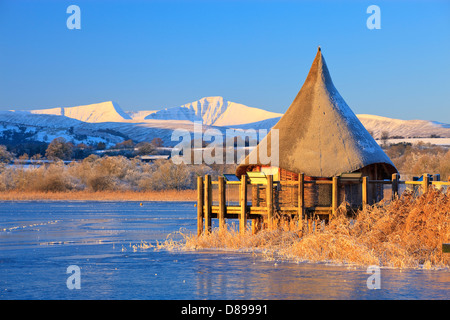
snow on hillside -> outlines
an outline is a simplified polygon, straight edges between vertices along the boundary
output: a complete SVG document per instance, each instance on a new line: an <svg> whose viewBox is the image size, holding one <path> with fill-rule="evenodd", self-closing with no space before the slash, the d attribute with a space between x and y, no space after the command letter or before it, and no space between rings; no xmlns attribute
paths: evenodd
<svg viewBox="0 0 450 320"><path fill-rule="evenodd" d="M372 132L375 137L380 138L383 131L388 132L391 137L395 136L407 138L421 137L422 138L429 137L433 135L439 136L445 138L450 138L450 126L447 124L424 120L407 120L393 119L374 115L360 114L356 115L368 131Z"/></svg>
<svg viewBox="0 0 450 320"><path fill-rule="evenodd" d="M281 113L276 113L252 107L249 107L238 103L230 102L228 108L222 114L212 125L219 126L234 126L247 124L252 123L258 123L264 121L273 121L273 119L277 119L275 124L282 115Z"/></svg>
<svg viewBox="0 0 450 320"><path fill-rule="evenodd" d="M76 119L85 122L97 123L98 122L121 122L125 120L131 120L132 118L126 113L125 113L117 103L110 101L94 104L71 107L66 107L46 109L34 110L30 111L30 113L35 114L45 114L54 115L65 116L69 118Z"/></svg>
<svg viewBox="0 0 450 320"><path fill-rule="evenodd" d="M18 124L26 126L36 126L54 128L63 128L63 127L67 128L78 125L82 122L78 120L64 117L55 114L49 113L36 113L25 111L2 111L0 114L0 122Z"/></svg>
<svg viewBox="0 0 450 320"><path fill-rule="evenodd" d="M124 112L130 116L132 120L137 121L144 121L147 116L158 111L159 110L151 110L147 111L126 111Z"/></svg>
<svg viewBox="0 0 450 320"><path fill-rule="evenodd" d="M204 125L225 126L229 126L245 124L251 122L255 122L277 117L281 116L281 114L267 111L257 108L253 108L226 100L218 96L216 97L205 97L199 100L177 107L167 108L148 115L145 119L185 120L194 121L202 121Z"/></svg>

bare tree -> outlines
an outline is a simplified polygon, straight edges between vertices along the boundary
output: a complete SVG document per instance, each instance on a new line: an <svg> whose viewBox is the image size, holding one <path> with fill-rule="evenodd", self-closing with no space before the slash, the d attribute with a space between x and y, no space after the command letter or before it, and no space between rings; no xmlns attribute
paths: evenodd
<svg viewBox="0 0 450 320"><path fill-rule="evenodd" d="M385 146L387 146L387 142L389 138L389 132L387 131L382 131L381 134L381 139L383 146L387 147Z"/></svg>

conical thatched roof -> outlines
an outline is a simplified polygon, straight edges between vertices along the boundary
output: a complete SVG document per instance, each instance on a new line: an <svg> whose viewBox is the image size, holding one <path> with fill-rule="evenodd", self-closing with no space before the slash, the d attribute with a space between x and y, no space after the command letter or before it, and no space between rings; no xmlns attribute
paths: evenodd
<svg viewBox="0 0 450 320"><path fill-rule="evenodd" d="M304 84L289 108L279 121L251 153L259 152L259 148L270 148L272 130L279 129L279 167L295 173L304 173L309 176L318 177L330 177L357 170L366 166L377 163L384 164L388 174L397 172L395 166L372 137L349 107L336 89L332 81L326 64L319 47L318 51ZM239 176L249 170L255 165L261 165L259 157L257 163L249 163L250 154L237 169L236 173Z"/></svg>

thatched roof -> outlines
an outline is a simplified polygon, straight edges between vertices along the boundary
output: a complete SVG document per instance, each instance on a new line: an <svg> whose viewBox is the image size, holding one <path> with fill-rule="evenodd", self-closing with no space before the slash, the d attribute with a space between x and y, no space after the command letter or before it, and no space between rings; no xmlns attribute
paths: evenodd
<svg viewBox="0 0 450 320"><path fill-rule="evenodd" d="M279 121L251 153L259 152L259 148L266 147L270 150L272 130L279 129L279 167L295 173L304 173L309 176L318 177L330 177L357 170L366 166L377 163L384 164L388 174L397 172L394 165L348 106L335 87L332 81L325 61L319 47L318 51L304 84L289 108ZM261 165L259 155L257 163L248 165L250 154L240 165L235 173L239 176L249 170L255 165Z"/></svg>

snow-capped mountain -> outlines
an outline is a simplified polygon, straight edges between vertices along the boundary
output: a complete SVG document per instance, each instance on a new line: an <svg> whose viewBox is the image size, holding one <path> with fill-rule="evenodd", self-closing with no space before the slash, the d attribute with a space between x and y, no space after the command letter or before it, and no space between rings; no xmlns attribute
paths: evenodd
<svg viewBox="0 0 450 320"><path fill-rule="evenodd" d="M55 138L60 136L77 144L82 142L88 144L95 144L101 141L110 146L131 138L134 142L149 141L156 137L161 138L166 146L176 145L179 141L171 141L172 132L177 129L184 129L192 132L194 128L193 121L202 121L205 130L211 126L224 132L228 128L243 129L263 129L270 130L278 121L283 114L268 111L225 100L221 97L207 97L179 106L160 110L142 111L124 111L117 103L110 101L75 107L63 107L25 111L6 111L0 112L0 143L14 140L18 143L33 141L49 142ZM433 121L419 120L401 120L371 115L357 115L362 123L376 138L380 138L383 131L388 132L390 136L400 136L405 138L438 136L450 139L450 125Z"/></svg>
<svg viewBox="0 0 450 320"><path fill-rule="evenodd" d="M124 112L118 104L112 101L108 101L95 104L81 106L56 108L35 110L31 110L30 113L35 114L42 114L64 116L70 118L79 120L85 122L95 123L100 122L122 122L125 120L130 120L132 119L128 114Z"/></svg>
<svg viewBox="0 0 450 320"><path fill-rule="evenodd" d="M178 120L201 121L204 125L223 126L229 126L240 125L252 122L258 122L267 119L281 117L283 114L271 112L256 108L249 107L241 104L225 100L219 96L214 97L205 97L201 99L178 107L168 108L147 115L144 119Z"/></svg>

